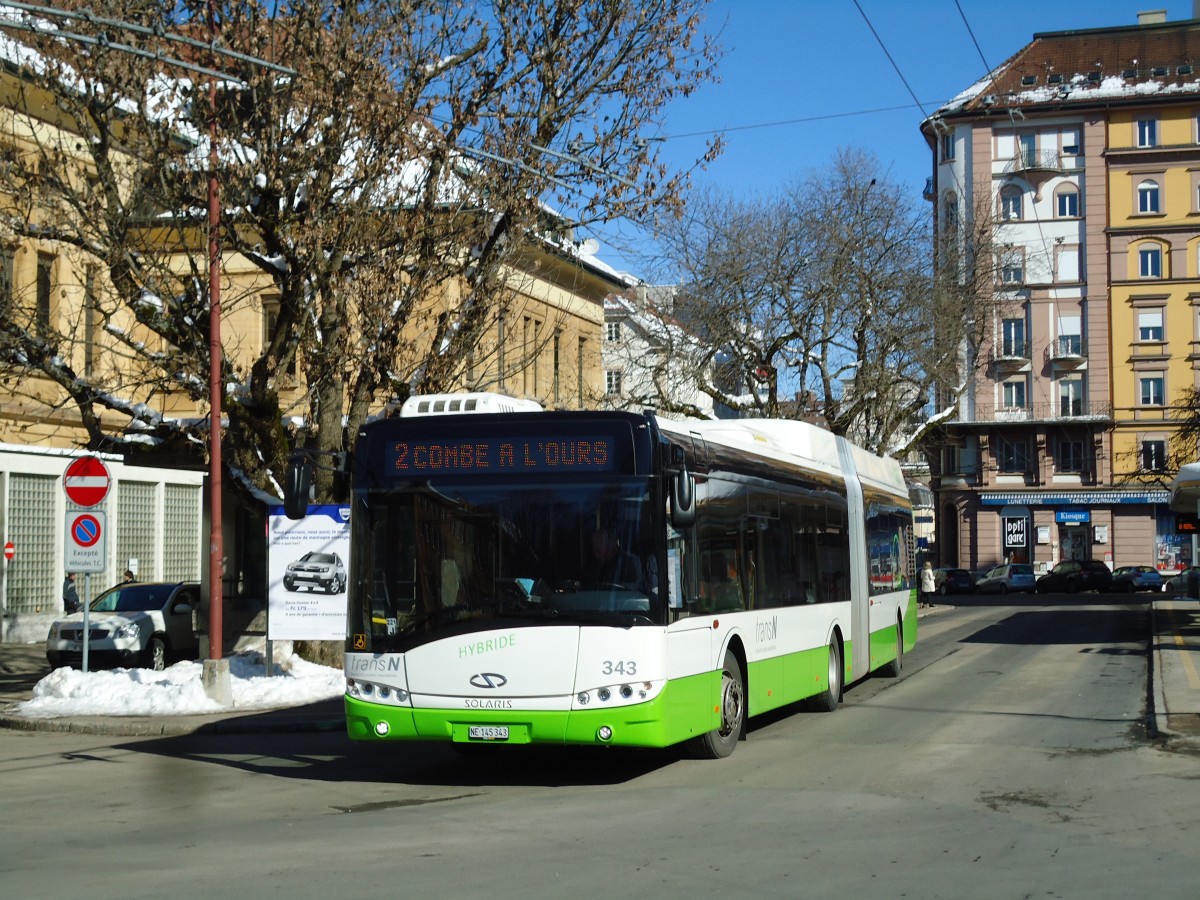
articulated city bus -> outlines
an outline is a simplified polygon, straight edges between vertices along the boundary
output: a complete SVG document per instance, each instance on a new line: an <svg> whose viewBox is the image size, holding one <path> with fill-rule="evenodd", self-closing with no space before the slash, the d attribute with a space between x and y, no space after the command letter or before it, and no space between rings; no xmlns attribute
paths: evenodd
<svg viewBox="0 0 1200 900"><path fill-rule="evenodd" d="M805 422L770 420L679 421L628 412L552 412L496 395L464 394L411 398L399 417L367 423L358 433L350 464L351 550L345 671L347 728L351 739L446 741L457 745L532 744L657 747L683 744L699 758L728 757L744 734L747 717L810 698L820 709L836 710L845 685L879 669L895 675L917 634L911 506L899 466ZM303 515L309 465L297 459L289 476L288 515Z"/></svg>

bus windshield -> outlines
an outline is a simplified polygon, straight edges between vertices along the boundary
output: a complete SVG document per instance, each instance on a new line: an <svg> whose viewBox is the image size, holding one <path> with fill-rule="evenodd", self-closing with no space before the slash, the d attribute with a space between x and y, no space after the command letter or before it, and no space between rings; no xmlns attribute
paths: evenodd
<svg viewBox="0 0 1200 900"><path fill-rule="evenodd" d="M659 556L665 536L660 503L654 501L653 478L611 477L601 480L445 479L389 489L367 488L356 491L352 519L355 581L349 599L348 635L354 649L375 652L404 649L449 634L518 624L541 625L584 623L623 626L664 623L666 614L659 584Z"/></svg>

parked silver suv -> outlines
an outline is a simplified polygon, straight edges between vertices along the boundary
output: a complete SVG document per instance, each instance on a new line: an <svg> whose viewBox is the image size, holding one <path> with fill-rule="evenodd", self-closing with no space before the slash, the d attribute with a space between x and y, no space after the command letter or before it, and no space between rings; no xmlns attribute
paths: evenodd
<svg viewBox="0 0 1200 900"><path fill-rule="evenodd" d="M115 586L100 594L89 605L89 667L140 667L162 670L171 658L196 658L199 641L194 633L192 612L200 605L200 585L196 583L144 583L134 582ZM83 634L83 611L56 620L51 626L46 643L47 659L51 667L82 666Z"/></svg>

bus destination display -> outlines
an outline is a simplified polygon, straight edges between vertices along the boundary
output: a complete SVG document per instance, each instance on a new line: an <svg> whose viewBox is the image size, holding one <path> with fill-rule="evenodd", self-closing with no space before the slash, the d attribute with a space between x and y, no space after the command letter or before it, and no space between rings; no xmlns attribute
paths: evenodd
<svg viewBox="0 0 1200 900"><path fill-rule="evenodd" d="M520 439L489 437L469 437L438 439L424 438L390 441L385 452L386 471L393 476L414 476L475 473L482 474L531 472L610 472L614 470L613 442L610 436L571 435L554 438Z"/></svg>

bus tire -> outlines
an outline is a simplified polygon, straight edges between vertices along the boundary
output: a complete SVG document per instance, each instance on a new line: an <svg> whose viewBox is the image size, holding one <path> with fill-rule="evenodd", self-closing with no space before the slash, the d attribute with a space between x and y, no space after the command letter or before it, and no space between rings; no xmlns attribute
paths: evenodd
<svg viewBox="0 0 1200 900"><path fill-rule="evenodd" d="M823 693L817 696L816 701L817 708L822 711L832 712L836 710L841 699L842 691L843 665L839 642L834 637L828 648L828 687Z"/></svg>
<svg viewBox="0 0 1200 900"><path fill-rule="evenodd" d="M732 754L743 733L746 717L745 677L736 655L727 650L725 654L721 678L721 724L718 728L692 739L688 747L691 757L699 759L715 759L726 758Z"/></svg>
<svg viewBox="0 0 1200 900"><path fill-rule="evenodd" d="M897 628L896 654L893 660L881 667L880 672L886 677L899 677L902 669L903 661L904 644L903 623L902 619L898 619Z"/></svg>

